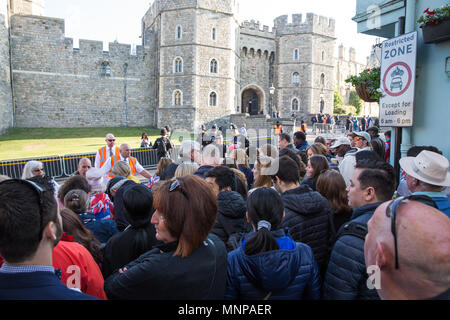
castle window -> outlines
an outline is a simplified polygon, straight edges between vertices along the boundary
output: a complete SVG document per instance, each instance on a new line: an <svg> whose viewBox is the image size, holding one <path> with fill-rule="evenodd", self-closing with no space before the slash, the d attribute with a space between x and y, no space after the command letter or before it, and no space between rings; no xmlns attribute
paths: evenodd
<svg viewBox="0 0 450 320"><path fill-rule="evenodd" d="M211 34L212 40L214 40L215 42L216 38L216 28L212 28Z"/></svg>
<svg viewBox="0 0 450 320"><path fill-rule="evenodd" d="M209 96L209 106L217 106L217 94L215 92L211 92Z"/></svg>
<svg viewBox="0 0 450 320"><path fill-rule="evenodd" d="M323 87L325 84L325 75L322 73L320 77L320 83Z"/></svg>
<svg viewBox="0 0 450 320"><path fill-rule="evenodd" d="M212 59L210 63L210 73L217 73L217 61L216 59Z"/></svg>
<svg viewBox="0 0 450 320"><path fill-rule="evenodd" d="M294 98L292 101L292 111L298 111L299 109L299 102L297 98Z"/></svg>
<svg viewBox="0 0 450 320"><path fill-rule="evenodd" d="M181 106L183 102L182 101L182 92L180 90L176 90L173 95L173 105L177 106Z"/></svg>
<svg viewBox="0 0 450 320"><path fill-rule="evenodd" d="M182 28L181 26L177 26L177 31L176 35L177 39L181 39L182 37Z"/></svg>
<svg viewBox="0 0 450 320"><path fill-rule="evenodd" d="M298 61L299 59L299 51L300 50L296 49L294 51L294 57L293 57L295 61Z"/></svg>
<svg viewBox="0 0 450 320"><path fill-rule="evenodd" d="M295 72L292 77L293 84L296 85L294 84L299 84L300 82L300 77L299 73Z"/></svg>
<svg viewBox="0 0 450 320"><path fill-rule="evenodd" d="M322 61L326 60L325 59L325 53L326 52L322 51Z"/></svg>
<svg viewBox="0 0 450 320"><path fill-rule="evenodd" d="M183 71L183 62L181 58L179 57L177 57L174 62L174 72L177 73L182 73Z"/></svg>
<svg viewBox="0 0 450 320"><path fill-rule="evenodd" d="M103 62L101 65L101 76L110 76L111 74L111 68L109 63L107 62Z"/></svg>

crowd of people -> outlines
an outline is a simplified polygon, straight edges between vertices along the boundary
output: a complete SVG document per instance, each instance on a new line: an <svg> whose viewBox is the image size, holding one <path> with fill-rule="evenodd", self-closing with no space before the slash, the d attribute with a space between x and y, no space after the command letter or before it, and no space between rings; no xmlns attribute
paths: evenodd
<svg viewBox="0 0 450 320"><path fill-rule="evenodd" d="M347 132L345 136L331 139L320 138L307 142L305 129L291 134L279 131L275 142L256 147L249 142L244 125L239 129L232 124L233 139L227 144L223 141L222 128L213 125L209 131L203 126L197 141L184 140L176 151L165 128L161 130L161 136L153 145L159 151L156 173L150 175L131 154L129 144L115 145L114 134L106 135L106 145L97 152L94 166L87 157L80 160L77 172L60 185L46 175L40 162L26 163L21 180L0 177L0 299L58 299L81 300L87 299L216 300L301 300L450 299L450 201L448 194L450 183L449 161L434 146L415 146L400 160L401 176L397 176L386 155L387 141L380 138L377 126L364 130ZM142 135L142 144L149 147L148 138ZM176 162L168 154L177 151ZM138 173L145 181L135 179Z"/></svg>

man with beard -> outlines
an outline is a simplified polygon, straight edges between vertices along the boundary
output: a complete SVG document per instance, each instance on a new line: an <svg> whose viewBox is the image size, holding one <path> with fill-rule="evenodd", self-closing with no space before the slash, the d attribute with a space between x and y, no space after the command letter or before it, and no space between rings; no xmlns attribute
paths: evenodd
<svg viewBox="0 0 450 320"><path fill-rule="evenodd" d="M52 250L58 243L62 235L62 220L58 210L58 206L52 191L48 191L30 181L15 179L11 179L0 182L0 254L5 261L0 270L0 299L17 300L57 300L66 299L73 300L94 299L92 297L68 288L59 280L52 263Z"/></svg>

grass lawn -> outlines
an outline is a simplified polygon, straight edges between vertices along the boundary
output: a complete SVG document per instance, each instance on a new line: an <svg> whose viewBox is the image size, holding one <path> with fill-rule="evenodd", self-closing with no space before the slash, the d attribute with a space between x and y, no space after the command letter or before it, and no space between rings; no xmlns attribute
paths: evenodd
<svg viewBox="0 0 450 320"><path fill-rule="evenodd" d="M152 144L160 135L160 130L148 127L141 127L119 128L115 127L113 128L32 128L28 129L15 128L0 136L0 160L38 157L54 155L62 156L66 154L96 152L100 147L105 145L105 137L107 133L113 133L116 138L116 145L120 146L123 143L128 143L132 148L136 148L140 147L140 139L142 132L146 132Z"/></svg>

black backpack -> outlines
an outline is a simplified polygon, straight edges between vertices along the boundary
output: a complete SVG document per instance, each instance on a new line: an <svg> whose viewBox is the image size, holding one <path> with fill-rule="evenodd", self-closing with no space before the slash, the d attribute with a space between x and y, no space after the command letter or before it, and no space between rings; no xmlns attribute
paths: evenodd
<svg viewBox="0 0 450 320"><path fill-rule="evenodd" d="M162 156L166 156L167 155L166 140L161 137L155 141L155 145L157 149L157 153Z"/></svg>

